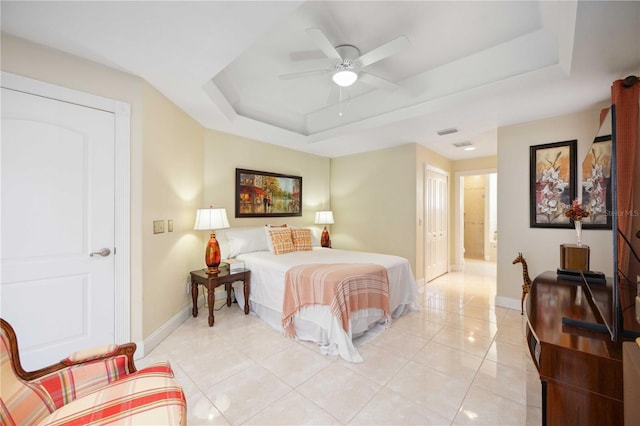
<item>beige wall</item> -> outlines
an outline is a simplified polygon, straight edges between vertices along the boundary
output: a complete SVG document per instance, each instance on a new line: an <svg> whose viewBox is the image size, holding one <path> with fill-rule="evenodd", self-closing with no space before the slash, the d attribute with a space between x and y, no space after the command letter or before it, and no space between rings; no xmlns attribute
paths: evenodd
<svg viewBox="0 0 640 426"><path fill-rule="evenodd" d="M407 258L415 272L415 243L416 239L415 226L416 222L415 203L415 145L409 144L403 146L331 159L331 203L336 223L333 227L332 238L333 246L340 249L357 250L398 255Z"/></svg>
<svg viewBox="0 0 640 426"><path fill-rule="evenodd" d="M452 167L453 172L480 171L488 170L497 169L498 160L498 156L492 156L488 157L483 157L464 160L457 160L453 162Z"/></svg>
<svg viewBox="0 0 640 426"><path fill-rule="evenodd" d="M573 114L501 128L498 133L498 218L499 222L497 274L497 302L503 306L511 302L520 300L522 280L522 270L520 265L512 265L513 260L521 251L527 261L531 278L547 270L555 270L559 265L559 245L565 243L576 243L576 230L569 229L529 228L529 146L578 139L577 161L579 170L577 177L581 176L581 164L598 129L600 107ZM591 269L601 271L611 276L612 240L611 231L595 230L583 230L583 243L589 245L591 250Z"/></svg>
<svg viewBox="0 0 640 426"><path fill-rule="evenodd" d="M143 83L143 146L142 177L143 183L142 208L143 305L143 334L146 338L190 304L191 298L186 292L187 272L200 268L204 244L193 229L195 212L202 206L204 166L202 155L204 151L204 128L148 84ZM153 220L164 220L165 233L153 234ZM173 220L173 232L168 232L168 219Z"/></svg>
<svg viewBox="0 0 640 426"><path fill-rule="evenodd" d="M420 280L424 278L423 218L424 188L424 172L427 164L449 173L452 164L449 160L417 144L407 144L402 146L336 158L331 160L331 206L334 212L336 223L333 227L332 238L335 247L346 249L367 251L392 254L404 257L409 260L416 279Z"/></svg>
<svg viewBox="0 0 640 426"><path fill-rule="evenodd" d="M330 186L330 158L317 156L213 130L206 130L204 153L204 190L203 207L210 205L220 208L226 208L231 227L261 226L268 223L273 224L285 223L297 226L314 227L315 211L329 208ZM302 216L275 218L235 218L235 168L272 172L302 177ZM206 235L202 235L202 243L204 248L205 239Z"/></svg>

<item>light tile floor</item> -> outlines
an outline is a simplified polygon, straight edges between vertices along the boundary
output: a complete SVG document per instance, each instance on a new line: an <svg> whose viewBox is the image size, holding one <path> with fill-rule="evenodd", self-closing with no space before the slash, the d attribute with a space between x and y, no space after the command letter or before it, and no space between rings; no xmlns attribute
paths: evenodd
<svg viewBox="0 0 640 426"><path fill-rule="evenodd" d="M355 365L336 357L322 355L314 344L289 340L253 315L246 316L235 305L217 310L215 327L208 327L206 309L196 318L189 318L146 357L136 362L139 367L161 360L169 360L187 396L189 425L323 425L327 424L372 425L541 425L540 381L525 344L524 319L520 312L495 306L495 264L478 261L467 261L464 272L449 273L419 288L421 311L410 313L394 321L389 329L358 348L366 362Z"/></svg>

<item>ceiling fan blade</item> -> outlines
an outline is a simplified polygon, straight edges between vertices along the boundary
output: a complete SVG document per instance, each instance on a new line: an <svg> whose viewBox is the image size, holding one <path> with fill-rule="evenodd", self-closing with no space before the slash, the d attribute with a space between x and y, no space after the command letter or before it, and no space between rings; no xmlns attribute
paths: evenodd
<svg viewBox="0 0 640 426"><path fill-rule="evenodd" d="M315 44L324 52L327 57L337 60L342 60L340 55L332 44L321 30L317 28L311 28L306 30L307 34L311 37Z"/></svg>
<svg viewBox="0 0 640 426"><path fill-rule="evenodd" d="M304 77L316 75L325 74L329 72L326 70L310 70L312 71L307 71L285 74L277 76L282 80L286 80Z"/></svg>
<svg viewBox="0 0 640 426"><path fill-rule="evenodd" d="M356 61L361 67L365 67L388 57L396 53L405 48L410 46L410 40L405 36L400 36L370 51L359 57Z"/></svg>
<svg viewBox="0 0 640 426"><path fill-rule="evenodd" d="M369 73L364 72L360 71L358 80L366 84L379 88L387 90L393 90L397 89L401 87L400 85L396 83L382 78Z"/></svg>

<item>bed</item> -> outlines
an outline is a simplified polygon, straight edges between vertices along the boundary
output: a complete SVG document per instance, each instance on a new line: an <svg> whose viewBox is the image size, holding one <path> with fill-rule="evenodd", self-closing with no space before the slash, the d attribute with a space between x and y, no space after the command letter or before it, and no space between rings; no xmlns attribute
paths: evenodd
<svg viewBox="0 0 640 426"><path fill-rule="evenodd" d="M378 308L367 308L350 312L348 331L343 328L340 318L333 314L329 306L316 304L300 308L292 318L296 338L318 343L323 353L340 356L349 362L362 362L363 360L354 343L372 338L389 326L392 320L412 310L418 310L416 284L408 260L398 256L325 248L319 247L318 237L312 233L311 241L304 249L275 254L269 237L269 229L264 227L249 228L231 228L219 233L219 237L223 258L233 258L243 262L245 267L251 271L250 307L252 312L275 329L284 333L283 322L283 302L285 298L285 282L288 270L301 265L321 264L325 265L366 264L380 265L385 268L388 279L388 313ZM244 306L243 292L239 291L235 293L239 306Z"/></svg>

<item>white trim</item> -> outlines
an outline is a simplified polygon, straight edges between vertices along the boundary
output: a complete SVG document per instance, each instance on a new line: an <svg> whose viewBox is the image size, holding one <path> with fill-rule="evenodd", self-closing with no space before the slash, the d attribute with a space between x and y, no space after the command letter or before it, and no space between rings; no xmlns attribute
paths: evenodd
<svg viewBox="0 0 640 426"><path fill-rule="evenodd" d="M114 113L115 129L115 198L114 202L115 224L115 233L114 237L116 254L114 258L115 279L115 292L114 335L115 343L125 343L130 341L130 199L130 104L28 78L2 71L1 75L1 86L5 88L96 109Z"/></svg>
<svg viewBox="0 0 640 426"><path fill-rule="evenodd" d="M121 102L99 96L71 89L45 82L2 71L1 74L1 86L5 88L35 95L61 101L114 113L116 112L116 105Z"/></svg>
<svg viewBox="0 0 640 426"><path fill-rule="evenodd" d="M455 264L455 263L449 265L449 270L452 272L462 272L464 269L464 265L462 264Z"/></svg>
<svg viewBox="0 0 640 426"><path fill-rule="evenodd" d="M140 359L147 355L159 344L173 332L185 321L192 316L192 306L191 297L189 297L189 304L180 311L144 340L136 342L137 349L134 355L134 359ZM206 291L204 290L199 292L198 302L199 315L203 315L208 316L208 309L205 310L206 304ZM225 294L223 302L226 306L226 293L223 286L216 288L216 292L220 288ZM216 302L222 300L216 296Z"/></svg>
<svg viewBox="0 0 640 426"><path fill-rule="evenodd" d="M447 176L448 179L450 175L450 173L449 172L439 168L433 166L427 163L426 165L425 163L425 169L429 171L431 171Z"/></svg>
<svg viewBox="0 0 640 426"><path fill-rule="evenodd" d="M167 321L161 326L140 343L137 343L136 359L142 358L149 353L158 345L181 325L185 321L191 316L192 308L191 304L188 305ZM200 315L208 315L208 311L204 310L203 312L199 312Z"/></svg>
<svg viewBox="0 0 640 426"><path fill-rule="evenodd" d="M115 102L115 201L114 206L115 230L114 241L115 251L115 335L116 343L125 343L131 341L130 312L131 303L130 298L130 207L130 120L131 108L129 104L121 102Z"/></svg>
<svg viewBox="0 0 640 426"><path fill-rule="evenodd" d="M495 304L498 308L499 307L516 310L519 311L521 310L521 304L519 299L515 299L502 296L496 296L495 299Z"/></svg>

